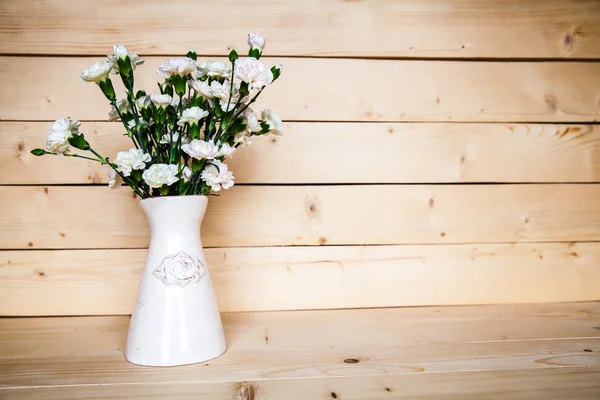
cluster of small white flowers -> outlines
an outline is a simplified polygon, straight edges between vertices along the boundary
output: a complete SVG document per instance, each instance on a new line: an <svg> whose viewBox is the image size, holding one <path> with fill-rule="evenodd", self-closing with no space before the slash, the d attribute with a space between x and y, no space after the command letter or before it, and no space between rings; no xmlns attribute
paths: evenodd
<svg viewBox="0 0 600 400"><path fill-rule="evenodd" d="M249 45L251 49L257 49L261 51L264 50L264 49L266 42L265 38L261 35L258 33L252 32L248 34L248 45Z"/></svg>
<svg viewBox="0 0 600 400"><path fill-rule="evenodd" d="M151 156L140 149L133 148L127 151L122 151L118 153L114 161L117 166L117 170L125 177L127 177L131 175L132 170L142 170L146 167L146 163L151 162Z"/></svg>
<svg viewBox="0 0 600 400"><path fill-rule="evenodd" d="M199 160L206 159L213 159L217 157L219 153L219 147L215 144L213 140L206 141L202 140L194 139L189 143L181 146L182 151L189 155L191 157Z"/></svg>
<svg viewBox="0 0 600 400"><path fill-rule="evenodd" d="M97 62L87 69L82 72L80 76L81 79L86 82L93 82L98 83L105 80L114 69L113 64L108 61L101 61Z"/></svg>
<svg viewBox="0 0 600 400"><path fill-rule="evenodd" d="M197 68L197 74L198 78L206 77L228 78L231 74L231 68L223 62L209 60L200 64Z"/></svg>
<svg viewBox="0 0 600 400"><path fill-rule="evenodd" d="M61 118L56 120L48 133L46 140L46 146L49 151L61 155L68 152L70 147L69 140L73 134L79 134L80 121L76 120L69 120L66 118Z"/></svg>
<svg viewBox="0 0 600 400"><path fill-rule="evenodd" d="M269 132L280 137L283 133L283 124L281 119L276 113L269 109L262 110L261 116L263 120L269 127Z"/></svg>
<svg viewBox="0 0 600 400"><path fill-rule="evenodd" d="M232 91L230 81L226 79L221 83L217 81L211 82L210 89L210 97L219 99L221 108L226 112L232 110L236 106L239 101L240 97L239 88L235 84ZM230 97L230 90L231 92L231 100Z"/></svg>
<svg viewBox="0 0 600 400"><path fill-rule="evenodd" d="M261 89L273 82L273 73L267 66L255 58L251 57L245 57L247 58L242 58L236 61L235 68L235 76L247 84L250 91L254 89Z"/></svg>
<svg viewBox="0 0 600 400"><path fill-rule="evenodd" d="M118 189L122 182L122 179L120 175L113 169L112 168L109 172L108 177L108 185L110 189Z"/></svg>
<svg viewBox="0 0 600 400"><path fill-rule="evenodd" d="M136 66L144 63L144 60L142 59L136 54L128 50L125 46L119 45L113 45L113 54L106 55L113 67L113 73L119 73L118 59L126 59L126 57L129 57L130 62L132 70L135 70Z"/></svg>
<svg viewBox="0 0 600 400"><path fill-rule="evenodd" d="M221 188L228 189L234 185L234 177L231 171L228 170L228 166L224 163L217 160L213 160L204 169L201 174L201 179L206 182L206 184L210 186L213 191L217 192L221 190Z"/></svg>
<svg viewBox="0 0 600 400"><path fill-rule="evenodd" d="M116 101L116 109L114 105L111 105L111 109L109 112L109 121L116 121L120 120L119 112L121 115L133 113L130 105L127 100L128 99L121 99Z"/></svg>
<svg viewBox="0 0 600 400"><path fill-rule="evenodd" d="M194 60L188 57L181 58L174 58L165 60L159 68L158 67L157 74L164 78L169 78L173 75L186 76L192 74L196 69L196 64Z"/></svg>
<svg viewBox="0 0 600 400"><path fill-rule="evenodd" d="M194 124L198 125L199 121L209 115L209 113L199 107L190 107L192 108L185 109L182 114L178 122L178 125L183 126L187 124L190 125Z"/></svg>
<svg viewBox="0 0 600 400"><path fill-rule="evenodd" d="M266 45L265 37L257 33L248 33L249 56L239 58L233 50L230 54L231 66L220 61L211 60L196 62L195 50L191 50L186 57L166 59L155 72L166 81L160 84L160 93L137 92L137 98L117 99L109 74L120 74L126 89L133 93L133 70L145 61L122 45L114 45L112 54L107 55L108 60L95 63L81 73L81 80L98 84L111 104L109 121L123 120L128 135L134 139L135 148L119 152L111 163L92 149L79 132L80 122L63 118L56 121L48 133L46 141L47 152L41 148L31 152L36 155L53 153L59 155L67 154L71 147L83 150L91 150L102 164L109 163L112 168L108 175L108 186L112 189L118 188L125 181L141 196L151 196L157 194L150 189L159 189L161 194L175 194L177 190L166 190L164 186L170 186L179 181L187 183L192 180L194 193L206 191L206 186L199 188L200 179L215 192L234 186L234 177L224 160L232 157L239 146L246 146L252 144L252 136L265 134L280 135L284 132L281 118L270 109L263 109L259 117L249 106L260 92L280 75L281 66L277 65L271 69L259 60ZM202 168L194 180L194 172L183 160L196 159L190 166ZM200 131L204 119L210 115L212 119L204 131ZM194 91L186 96L186 86ZM155 154L153 148L159 148L156 157L148 153ZM143 181L147 186L136 187ZM75 153L68 156L81 157ZM169 159L171 163L160 163Z"/></svg>
<svg viewBox="0 0 600 400"><path fill-rule="evenodd" d="M164 185L170 186L171 185L179 180L178 176L178 166L175 164L153 164L152 166L143 172L142 177L145 182L152 188L159 188Z"/></svg>
<svg viewBox="0 0 600 400"><path fill-rule="evenodd" d="M179 134L178 132L174 132L173 134L172 132L172 137L171 139L171 134L164 134L161 138L159 142L161 144L170 144L171 142L175 143L179 142ZM181 144L184 145L190 143L190 139L188 135L183 134L181 138Z"/></svg>

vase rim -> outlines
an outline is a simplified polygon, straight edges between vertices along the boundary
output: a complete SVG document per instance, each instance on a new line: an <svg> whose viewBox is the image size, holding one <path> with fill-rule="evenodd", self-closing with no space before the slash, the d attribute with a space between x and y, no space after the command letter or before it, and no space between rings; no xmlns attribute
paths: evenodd
<svg viewBox="0 0 600 400"><path fill-rule="evenodd" d="M140 203L148 203L153 200L175 200L175 201L183 199L198 198L206 198L209 196L203 195L179 195L175 196L159 196L142 199L141 198Z"/></svg>

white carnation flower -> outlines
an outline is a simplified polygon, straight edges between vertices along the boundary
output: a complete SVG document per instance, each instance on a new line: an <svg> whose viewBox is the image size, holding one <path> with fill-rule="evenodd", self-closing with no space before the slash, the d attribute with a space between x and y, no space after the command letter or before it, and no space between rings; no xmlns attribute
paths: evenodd
<svg viewBox="0 0 600 400"><path fill-rule="evenodd" d="M256 89L260 89L273 82L273 75L270 69L265 65L263 63L252 57L247 57L238 59L235 64L235 76L248 84L249 90Z"/></svg>
<svg viewBox="0 0 600 400"><path fill-rule="evenodd" d="M222 62L211 60L202 63L198 66L197 71L198 79L205 76L212 77L219 77L226 78L231 75L231 69L229 66Z"/></svg>
<svg viewBox="0 0 600 400"><path fill-rule="evenodd" d="M223 83L216 81L211 82L211 89L214 97L219 99L221 108L225 111L231 111L236 105L239 101L240 95L238 88L234 85L234 87L231 96L231 100L229 100L230 94L231 85L229 80L225 80Z"/></svg>
<svg viewBox="0 0 600 400"><path fill-rule="evenodd" d="M159 188L163 185L169 186L178 181L180 179L177 177L178 171L178 166L174 164L153 164L150 168L144 171L142 175L143 180L152 188Z"/></svg>
<svg viewBox="0 0 600 400"><path fill-rule="evenodd" d="M248 44L251 48L255 48L260 50L261 51L264 49L266 42L265 38L260 34L258 33L250 32L248 35Z"/></svg>
<svg viewBox="0 0 600 400"><path fill-rule="evenodd" d="M239 143L243 146L248 146L252 144L252 140L250 136L250 132L246 130L247 131L242 131L235 134L234 139L234 143Z"/></svg>
<svg viewBox="0 0 600 400"><path fill-rule="evenodd" d="M145 109L149 107L152 103L150 96L145 95L136 99L136 104L139 109Z"/></svg>
<svg viewBox="0 0 600 400"><path fill-rule="evenodd" d="M199 125L199 121L209 115L209 113L199 107L190 107L192 108L185 109L182 114L177 124L183 126L186 124L190 125L194 124Z"/></svg>
<svg viewBox="0 0 600 400"><path fill-rule="evenodd" d="M198 93L206 98L210 99L214 97L214 94L209 84L205 81L189 81L189 85Z"/></svg>
<svg viewBox="0 0 600 400"><path fill-rule="evenodd" d="M56 120L47 134L46 143L48 151L61 155L69 151L70 146L68 139L74 134L79 134L80 121L76 120L69 120L66 118L61 118Z"/></svg>
<svg viewBox="0 0 600 400"><path fill-rule="evenodd" d="M118 189L122 183L122 179L120 175L113 169L109 170L108 179L109 180L108 185L110 189Z"/></svg>
<svg viewBox="0 0 600 400"><path fill-rule="evenodd" d="M154 93L150 95L150 98L152 102L156 107L165 108L169 106L173 100L171 96L167 94L162 94Z"/></svg>
<svg viewBox="0 0 600 400"><path fill-rule="evenodd" d="M243 114L247 127L248 131L253 132L259 132L262 128L254 111L248 107L244 110Z"/></svg>
<svg viewBox="0 0 600 400"><path fill-rule="evenodd" d="M218 153L217 157L222 156L226 158L228 158L232 157L236 150L236 148L232 146L231 147L228 143L224 143L219 150Z"/></svg>
<svg viewBox="0 0 600 400"><path fill-rule="evenodd" d="M215 191L220 191L221 188L226 189L231 188L234 184L234 177L231 171L228 170L228 166L224 163L217 160L213 160L205 167L201 174L201 178L207 185L211 186L211 190Z"/></svg>
<svg viewBox="0 0 600 400"><path fill-rule="evenodd" d="M132 170L141 170L145 168L145 163L149 162L151 161L151 157L148 153L144 153L142 149L137 149L133 148L127 151L122 151L118 153L114 161L115 164L117 164L117 170L125 177L130 176Z"/></svg>
<svg viewBox="0 0 600 400"><path fill-rule="evenodd" d="M93 82L98 83L105 80L108 76L113 70L113 65L108 61L101 61L97 62L87 69L82 72L80 76L81 80L88 82Z"/></svg>
<svg viewBox="0 0 600 400"><path fill-rule="evenodd" d="M180 149L193 158L200 160L205 159L213 159L218 156L219 150L212 139L207 142L203 140L194 139L190 143L182 145Z"/></svg>
<svg viewBox="0 0 600 400"><path fill-rule="evenodd" d="M115 121L120 120L119 113L120 111L121 115L127 114L131 114L132 110L127 100L128 99L121 99L116 101L117 108L114 107L114 105L111 105L111 110L109 113L109 121ZM119 112L116 111L118 110Z"/></svg>
<svg viewBox="0 0 600 400"><path fill-rule="evenodd" d="M170 144L171 142L171 134L167 133L162 136L159 142L161 144ZM182 135L181 142L181 144L186 144L190 143L191 140L190 140L189 136L186 135ZM173 132L173 143L177 143L179 139L179 133L177 132Z"/></svg>
<svg viewBox="0 0 600 400"><path fill-rule="evenodd" d="M157 74L164 78L168 78L174 75L186 76L190 74L195 71L196 67L195 61L188 57L184 57L180 58L174 58L165 60L159 68L158 67Z"/></svg>
<svg viewBox="0 0 600 400"><path fill-rule="evenodd" d="M117 59L124 59L128 56L129 57L132 70L135 70L136 66L144 63L144 60L142 59L136 54L128 50L125 46L119 45L113 45L113 54L106 55L113 67L112 72L118 74L119 70Z"/></svg>
<svg viewBox="0 0 600 400"><path fill-rule="evenodd" d="M283 133L283 124L280 118L276 113L269 109L264 109L261 114L263 121L269 125L269 132L280 137Z"/></svg>
<svg viewBox="0 0 600 400"><path fill-rule="evenodd" d="M193 172L189 167L185 166L181 174L183 180L185 181L189 181L193 176Z"/></svg>

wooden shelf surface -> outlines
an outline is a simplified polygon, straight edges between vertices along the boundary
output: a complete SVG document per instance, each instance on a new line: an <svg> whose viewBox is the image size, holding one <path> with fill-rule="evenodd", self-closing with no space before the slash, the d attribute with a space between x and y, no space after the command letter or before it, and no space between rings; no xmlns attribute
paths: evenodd
<svg viewBox="0 0 600 400"><path fill-rule="evenodd" d="M123 356L129 316L0 318L0 399L231 399L235 400L332 399L600 399L600 302L485 306L459 306L307 311L223 313L223 319L229 348L225 355L205 363L181 367L151 368L132 365Z"/></svg>

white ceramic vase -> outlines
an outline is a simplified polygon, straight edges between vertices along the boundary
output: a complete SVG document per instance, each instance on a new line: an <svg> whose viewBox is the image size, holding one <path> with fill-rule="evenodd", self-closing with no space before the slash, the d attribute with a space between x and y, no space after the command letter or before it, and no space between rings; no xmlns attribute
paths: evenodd
<svg viewBox="0 0 600 400"><path fill-rule="evenodd" d="M217 357L225 352L226 346L222 325L201 243L200 227L207 205L207 196L168 196L141 200L141 205L147 216L151 229L151 240L135 308L130 324L125 356L131 363L148 366L170 366L197 363Z"/></svg>

